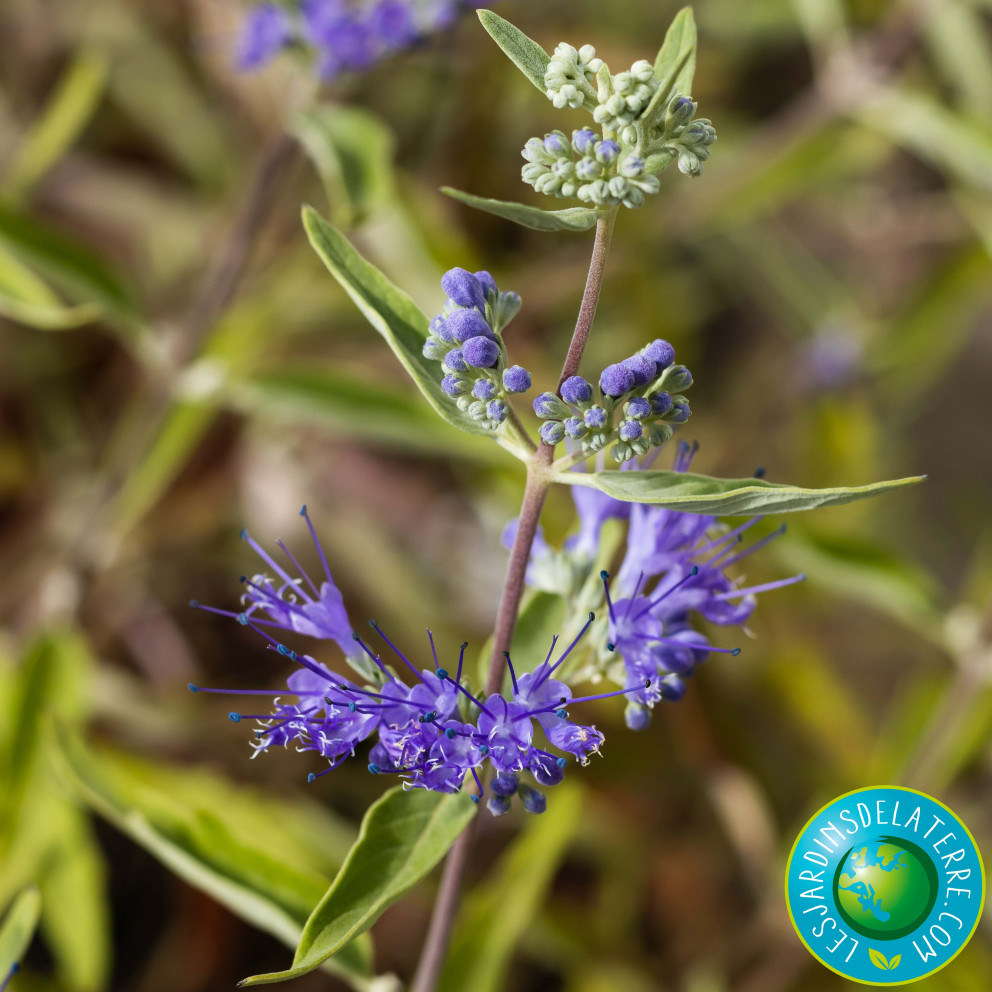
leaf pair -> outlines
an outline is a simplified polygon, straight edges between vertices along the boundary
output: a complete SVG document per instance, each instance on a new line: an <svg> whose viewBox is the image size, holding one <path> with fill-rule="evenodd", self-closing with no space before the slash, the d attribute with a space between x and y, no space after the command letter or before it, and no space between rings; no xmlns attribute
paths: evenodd
<svg viewBox="0 0 992 992"><path fill-rule="evenodd" d="M894 955L891 959L887 959L881 952L873 948L869 948L869 957L873 964L878 968L882 970L893 970L898 967L901 961L901 955Z"/></svg>

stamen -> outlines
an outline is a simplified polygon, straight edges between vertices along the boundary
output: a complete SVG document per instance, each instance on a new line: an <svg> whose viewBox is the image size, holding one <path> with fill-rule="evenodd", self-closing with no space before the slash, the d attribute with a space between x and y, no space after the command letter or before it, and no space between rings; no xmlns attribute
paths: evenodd
<svg viewBox="0 0 992 992"><path fill-rule="evenodd" d="M375 654L371 650L362 640L357 632L353 632L352 637L373 662L383 673L386 677L388 681L394 681L393 677L390 672L386 669L380 658Z"/></svg>
<svg viewBox="0 0 992 992"><path fill-rule="evenodd" d="M192 683L188 683L187 688L192 692L196 693L200 692L218 694L243 695L255 695L273 697L277 698L284 695L293 696L297 696L301 695L287 688L282 690L244 689L234 689L212 688L198 686Z"/></svg>
<svg viewBox="0 0 992 992"><path fill-rule="evenodd" d="M608 583L610 576L609 572L604 569L599 573L604 585L605 597L607 602L609 614L611 621L616 622L615 614Z"/></svg>
<svg viewBox="0 0 992 992"><path fill-rule="evenodd" d="M485 713L491 717L493 716L492 712L485 706L483 702L475 697L456 680L452 680L449 674L445 673L443 679L455 686L456 690L462 693ZM461 672L461 663L460 661L458 675L460 679ZM439 673L445 671L442 669L437 672L439 678L443 678ZM464 653L464 649L466 645L462 644L462 653Z"/></svg>
<svg viewBox="0 0 992 992"><path fill-rule="evenodd" d="M749 556L784 534L787 530L787 524L782 524L779 528L759 540L732 558L727 560L724 564L724 568L728 567L735 564Z"/></svg>
<svg viewBox="0 0 992 992"><path fill-rule="evenodd" d="M511 675L511 681L513 688L514 694L518 694L519 691L516 677L509 651L502 652L505 659Z"/></svg>
<svg viewBox="0 0 992 992"><path fill-rule="evenodd" d="M642 686L640 685L608 693L570 699L569 704L581 703L623 695L628 693L640 691L651 686L651 679L646 679Z"/></svg>
<svg viewBox="0 0 992 992"><path fill-rule="evenodd" d="M463 642L460 647L459 662L455 680L456 684L460 684L463 668L464 654L469 642Z"/></svg>
<svg viewBox="0 0 992 992"><path fill-rule="evenodd" d="M305 519L313 541L316 547L328 581L333 585L333 579L321 544L318 538L308 513L306 505L302 505L300 515Z"/></svg>
<svg viewBox="0 0 992 992"><path fill-rule="evenodd" d="M240 535L263 561L278 575L288 584L297 587L297 580L294 580L268 553L262 546L249 535L247 529L243 529ZM309 597L301 591L301 595L309 600Z"/></svg>
<svg viewBox="0 0 992 992"><path fill-rule="evenodd" d="M736 656L740 654L742 650L738 647L732 648L722 648L713 646L706 644L694 644L685 642L676 638L659 636L657 637L649 635L633 635L633 639L641 640L652 643L657 642L671 644L674 646L714 653L724 653Z"/></svg>
<svg viewBox="0 0 992 992"><path fill-rule="evenodd" d="M647 613L674 592L697 575L699 571L698 566L693 566L690 572L680 580L656 598L648 603L639 613L635 615L635 621Z"/></svg>
<svg viewBox="0 0 992 992"><path fill-rule="evenodd" d="M400 651L390 639L379 627L375 620L370 619L369 624L386 642L397 656L402 660L418 679L422 681L421 675L414 665Z"/></svg>
<svg viewBox="0 0 992 992"><path fill-rule="evenodd" d="M734 590L719 594L715 598L724 600L749 595L761 593L805 581L806 577L805 572L793 577L746 588Z"/></svg>
<svg viewBox="0 0 992 992"><path fill-rule="evenodd" d="M435 665L435 669L439 669L439 662L431 630L427 627L427 632Z"/></svg>
<svg viewBox="0 0 992 992"><path fill-rule="evenodd" d="M624 616L624 621L628 618L630 611L639 591L645 577L644 571L642 570L639 575L637 583L633 592L629 598L628 601Z"/></svg>
<svg viewBox="0 0 992 992"><path fill-rule="evenodd" d="M534 689L539 688L566 659L570 653L577 645L595 619L595 613L589 612L587 621L573 641L553 665L546 670L539 680L535 682Z"/></svg>
<svg viewBox="0 0 992 992"><path fill-rule="evenodd" d="M294 565L300 574L313 590L319 600L320 597L320 591L307 572L302 566L283 541L279 539L276 544L290 560Z"/></svg>
<svg viewBox="0 0 992 992"><path fill-rule="evenodd" d="M765 518L762 516L757 516L750 519L736 528L728 532L713 539L698 549L696 553L701 554L718 547L727 542L732 540Z"/></svg>

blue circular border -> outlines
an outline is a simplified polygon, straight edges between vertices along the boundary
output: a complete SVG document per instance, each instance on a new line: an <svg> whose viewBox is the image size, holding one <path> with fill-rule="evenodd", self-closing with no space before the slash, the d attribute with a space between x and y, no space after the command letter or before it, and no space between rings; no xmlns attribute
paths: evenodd
<svg viewBox="0 0 992 992"><path fill-rule="evenodd" d="M789 917L802 943L821 964L848 980L868 985L883 986L903 985L924 979L945 967L963 950L975 932L983 911L986 895L986 874L981 854L969 829L951 809L930 795L903 786L881 785L854 790L838 797L818 810L803 826L790 853L785 872L785 896ZM863 836L866 842L879 832L902 836L925 848L937 867L940 888L935 905L927 919L913 933L895 940L871 941L846 929L833 897L832 886L833 871L843 854ZM976 869L981 880L980 898L967 902L968 910L952 917L962 924L945 946L930 939L921 951L918 945L932 935L931 927L941 926L941 914L962 906L949 906L951 892L974 891L974 885L948 885L947 872L966 868ZM900 964L913 961L908 952L913 952L923 967L936 957L936 966L908 977L902 968L892 969L902 973L895 981L880 980L887 972L873 963L868 952L871 944L889 960L900 954ZM793 878L793 863L800 848L803 859L809 850L818 856L805 866L814 877L818 868L824 872L820 880ZM892 824L893 803L902 803L907 795L914 798L903 810L904 823ZM914 831L898 833L914 815L915 808L921 809ZM934 848L934 841L940 843L951 833L959 847ZM941 859L964 849L964 857L944 864ZM925 838L922 833L931 822L931 816L938 820ZM869 814L867 827L858 802ZM880 814L879 801L890 807ZM933 811L943 811L951 819L944 819ZM813 915L818 906L824 906L827 911ZM810 900L794 907L803 898Z"/></svg>

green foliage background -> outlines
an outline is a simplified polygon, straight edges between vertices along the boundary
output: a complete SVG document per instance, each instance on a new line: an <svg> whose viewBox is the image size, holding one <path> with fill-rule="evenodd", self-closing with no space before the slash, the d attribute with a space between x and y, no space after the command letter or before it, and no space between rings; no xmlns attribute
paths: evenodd
<svg viewBox="0 0 992 992"><path fill-rule="evenodd" d="M454 430L434 415L307 245L298 214L304 200L328 215L429 314L441 301L436 279L450 265L489 269L525 302L508 335L512 357L544 384L555 379L586 276L589 234L529 232L443 197L440 185L536 204L518 178L522 142L565 121L507 62L470 15L450 34L336 88L304 116L308 80L287 59L260 77L236 76L228 55L240 8L226 0L8 0L0 10L0 417L0 906L21 894L0 949L20 945L41 893L41 924L16 990L196 992L290 966L286 949L342 862L379 784L357 765L306 786L307 761L290 752L254 761L221 702L188 695L185 682L270 686L287 668L243 629L186 609L189 597L230 608L252 563L239 529L310 552L296 510L309 504L355 622L372 615L406 644L419 644L428 622L444 645L486 642L505 562L498 535L519 500L520 467L497 446ZM878 781L921 787L948 802L992 850L992 618L990 318L992 272L992 8L987 0L701 0L695 97L721 134L701 180L666 173L656 201L621 215L586 367L590 373L658 335L672 340L697 380L686 438L700 440L699 470L821 487L928 473L928 484L856 505L790 518L790 534L748 565L756 582L804 569L809 583L762 598L741 657L712 659L680 705L662 708L648 733L627 733L619 706L596 709L607 754L553 795L544 818L485 820L443 990L816 992L847 986L812 960L790 930L780 889L785 857L803 820L831 796ZM579 0L569 4L505 2L497 9L543 44L593 42L613 67L655 54L675 5ZM282 163L235 302L217 314L200 297L229 248L238 205L263 160ZM409 976L430 910L430 882L381 917L346 965ZM958 960L919 990L980 992L992 981L989 920ZM543 521L552 540L572 526L570 494L554 491ZM346 987L322 971L297 980L299 990ZM846 356L844 374L824 377L822 354ZM291 130L309 154L280 141Z"/></svg>

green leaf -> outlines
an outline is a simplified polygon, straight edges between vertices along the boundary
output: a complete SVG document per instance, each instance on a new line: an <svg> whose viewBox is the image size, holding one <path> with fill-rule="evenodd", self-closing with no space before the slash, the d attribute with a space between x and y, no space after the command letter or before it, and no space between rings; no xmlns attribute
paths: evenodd
<svg viewBox="0 0 992 992"><path fill-rule="evenodd" d="M285 830L278 841L264 842L272 830L267 822L276 816L289 823L299 812L269 799L253 811L242 807L240 832L201 802L190 805L177 800L176 793L164 794L150 781L143 782L119 760L89 752L77 737L57 725L54 740L63 774L83 801L187 883L213 897L234 914L292 947L296 946L309 911L320 898L326 886L326 876L299 856L288 858ZM321 963L361 991L368 987L371 952L368 940L354 943L333 959ZM220 797L235 790L218 782L216 786Z"/></svg>
<svg viewBox="0 0 992 992"><path fill-rule="evenodd" d="M16 898L0 925L0 985L17 968L30 943L38 923L41 907L41 898L37 889L32 886L22 891Z"/></svg>
<svg viewBox="0 0 992 992"><path fill-rule="evenodd" d="M525 204L482 197L471 194L449 187L442 187L441 192L469 206L514 222L529 229L548 232L565 231L584 231L593 227L602 214L598 209L586 207L574 207L556 210L546 210Z"/></svg>
<svg viewBox="0 0 992 992"><path fill-rule="evenodd" d="M106 874L102 853L87 818L78 808L63 801L54 813L60 821L57 841L47 855L38 882L42 897L42 913L41 928L67 985L77 992L98 992L106 986L110 968L111 937L110 916L106 887Z"/></svg>
<svg viewBox="0 0 992 992"><path fill-rule="evenodd" d="M678 12L669 27L654 64L655 76L660 80L664 80L671 74L673 69L677 69L672 85L668 89L683 95L691 95L696 61L697 32L692 9L688 5ZM683 65L678 69L678 64L687 52L689 53Z"/></svg>
<svg viewBox="0 0 992 992"><path fill-rule="evenodd" d="M828 588L837 594L876 608L926 636L933 642L942 644L942 617L938 605L935 582L912 564L878 546L851 536L804 530L797 533L793 529L785 538L773 544L773 552L789 569L816 575L818 586Z"/></svg>
<svg viewBox="0 0 992 992"><path fill-rule="evenodd" d="M495 437L498 443L519 457L526 457L522 449L501 430L495 434L459 410L451 398L441 391L439 366L422 355L422 346L428 334L428 320L407 295L391 283L379 270L360 255L342 233L311 208L304 207L303 222L313 248L375 330L384 338L429 403L445 421L471 434Z"/></svg>
<svg viewBox="0 0 992 992"><path fill-rule="evenodd" d="M508 21L488 9L480 9L477 14L484 28L507 56L534 85L543 94L547 93L544 80L550 57L541 46Z"/></svg>
<svg viewBox="0 0 992 992"><path fill-rule="evenodd" d="M889 960L888 969L893 970L898 967L901 961L901 954L899 955L895 955Z"/></svg>
<svg viewBox="0 0 992 992"><path fill-rule="evenodd" d="M264 407L267 416L281 416L294 421L309 420L340 431L349 437L374 441L406 451L415 450L446 457L459 456L491 463L504 461L503 457L492 445L482 445L438 418L424 405L413 391L384 393L380 383L355 374L342 374L311 365L305 368L291 367L265 370L247 380L231 384L229 396L234 405L248 413Z"/></svg>
<svg viewBox="0 0 992 992"><path fill-rule="evenodd" d="M97 107L105 86L108 64L104 54L93 51L85 51L76 57L59 81L53 94L40 116L27 133L10 167L4 182L4 193L13 198L20 198L32 188L72 145L88 123Z"/></svg>
<svg viewBox="0 0 992 992"><path fill-rule="evenodd" d="M398 786L384 794L366 813L358 839L337 877L306 923L291 969L281 972L254 976L243 981L241 987L279 982L308 973L367 930L384 911L431 871L474 817L477 809L466 792L448 795L420 790L405 791Z"/></svg>
<svg viewBox="0 0 992 992"><path fill-rule="evenodd" d="M324 183L335 223L341 226L351 226L366 217L375 209L389 200L393 192L393 177L392 164L395 142L388 125L380 118L363 108L338 104L322 104L301 112L293 122L291 128L309 155Z"/></svg>
<svg viewBox="0 0 992 992"><path fill-rule="evenodd" d="M556 475L556 481L596 488L620 500L647 503L685 512L726 516L750 516L769 513L795 512L845 504L916 484L924 480L925 476L911 477L856 487L837 487L822 489L809 489L758 479L720 479L698 474L658 470L630 472L612 470L593 473L566 472Z"/></svg>
<svg viewBox="0 0 992 992"><path fill-rule="evenodd" d="M501 861L496 878L475 891L459 914L459 921L438 987L438 992L496 992L507 987L507 973L514 951L540 909L560 864L581 824L581 790L568 785L554 791L553 799L543 815L530 818L526 829Z"/></svg>
<svg viewBox="0 0 992 992"><path fill-rule="evenodd" d="M36 271L47 280L66 292L68 296L85 304L96 305L128 322L135 320L135 309L130 296L116 276L102 261L87 249L45 227L26 215L5 206L0 206L0 247L17 257L20 262Z"/></svg>

